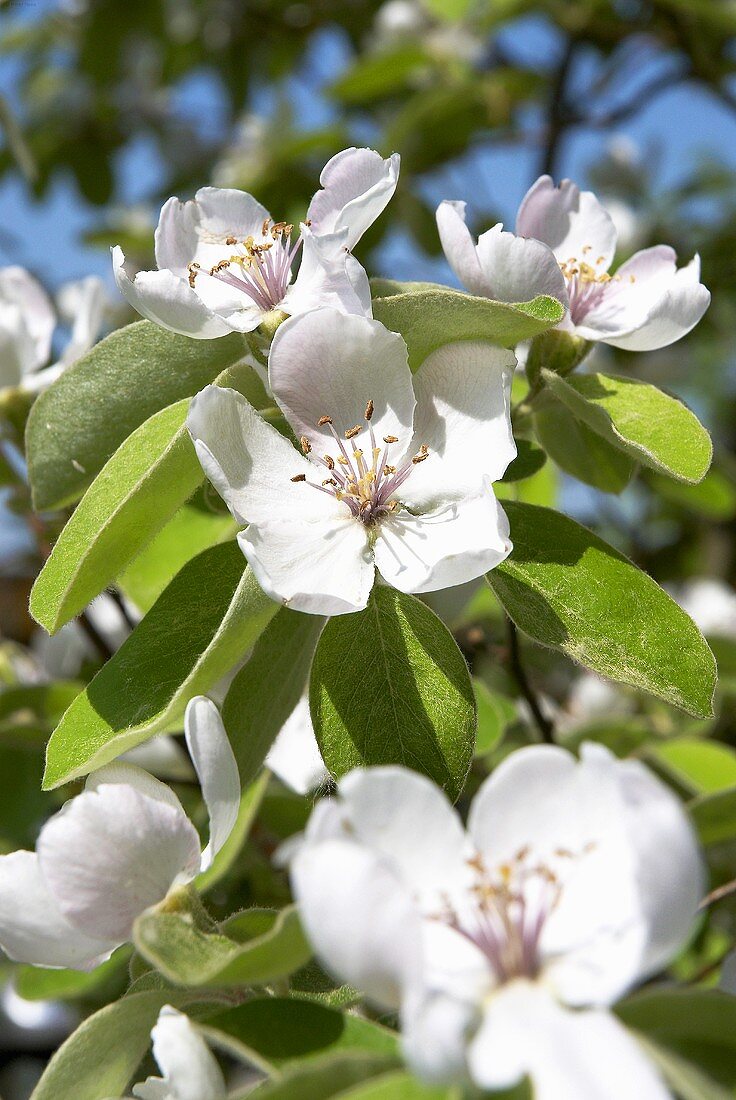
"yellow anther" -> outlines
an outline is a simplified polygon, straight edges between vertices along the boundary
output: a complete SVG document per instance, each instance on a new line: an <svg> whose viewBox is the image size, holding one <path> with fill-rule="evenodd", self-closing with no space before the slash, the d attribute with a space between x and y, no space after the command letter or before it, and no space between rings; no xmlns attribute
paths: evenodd
<svg viewBox="0 0 736 1100"><path fill-rule="evenodd" d="M362 430L362 425L356 425L345 431L345 439L349 440L353 438L359 434Z"/></svg>
<svg viewBox="0 0 736 1100"><path fill-rule="evenodd" d="M367 402L364 415L364 419L367 421L371 421L374 411L374 403L372 399Z"/></svg>
<svg viewBox="0 0 736 1100"><path fill-rule="evenodd" d="M385 443L389 444L398 442L398 437L392 435L388 435L383 437Z"/></svg>
<svg viewBox="0 0 736 1100"><path fill-rule="evenodd" d="M305 455L310 453L311 449L311 444L306 436L300 436L300 442L302 450Z"/></svg>
<svg viewBox="0 0 736 1100"><path fill-rule="evenodd" d="M302 473L294 476L290 479L293 483L306 482L306 475Z"/></svg>
<svg viewBox="0 0 736 1100"><path fill-rule="evenodd" d="M322 415L319 419L316 426L321 427L332 423L332 418L328 415Z"/></svg>

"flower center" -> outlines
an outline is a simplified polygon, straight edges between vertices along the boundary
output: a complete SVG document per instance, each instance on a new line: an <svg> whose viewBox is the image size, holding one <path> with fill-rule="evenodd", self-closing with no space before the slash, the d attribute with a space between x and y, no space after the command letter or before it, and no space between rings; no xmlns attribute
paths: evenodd
<svg viewBox="0 0 736 1100"><path fill-rule="evenodd" d="M589 312L601 303L609 290L612 283L619 283L622 278L618 275L612 276L600 267L605 263L605 256L599 256L593 265L587 258L592 249L591 245L585 245L582 250L583 260L572 256L566 261L559 264L562 274L566 280L569 298L570 317L574 325L582 323ZM630 275L630 282L635 282L635 276Z"/></svg>
<svg viewBox="0 0 736 1100"><path fill-rule="evenodd" d="M235 236L226 236L224 244L237 250L213 265L208 272L211 276L245 294L263 311L267 312L280 305L288 288L292 264L302 242L301 234L294 245L291 241L292 225L284 222L273 223L266 218L261 229L261 241L257 243L252 235L239 241ZM190 287L194 288L197 276L201 271L200 264L193 262L188 265Z"/></svg>
<svg viewBox="0 0 736 1100"><path fill-rule="evenodd" d="M375 404L369 399L364 412L365 427L359 423L344 431L344 441L335 429L331 415L320 416L317 427L328 427L337 445L338 452L334 458L331 454L315 455L311 444L305 435L300 438L302 449L313 463L326 469L330 475L319 485L308 481L305 473L292 477L292 482L303 482L345 503L353 515L367 526L371 526L400 507L400 501L393 496L409 476L415 466L429 457L428 447L424 443L415 455L406 459L397 466L390 463L391 450L399 441L397 436L385 435L380 445L377 441L371 422Z"/></svg>

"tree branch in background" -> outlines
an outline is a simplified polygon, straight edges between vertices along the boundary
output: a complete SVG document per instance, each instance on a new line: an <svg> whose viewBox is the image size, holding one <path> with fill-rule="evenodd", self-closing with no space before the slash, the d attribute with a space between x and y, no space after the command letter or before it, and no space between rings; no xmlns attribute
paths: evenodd
<svg viewBox="0 0 736 1100"><path fill-rule="evenodd" d="M541 707L524 669L517 629L512 620L506 615L507 632L509 651L509 662L511 670L520 690L530 709L543 741L551 744L555 744L553 723L543 714Z"/></svg>
<svg viewBox="0 0 736 1100"><path fill-rule="evenodd" d="M552 82L548 111L548 126L540 166L540 175L554 175L562 138L568 122L568 114L566 98L566 83L575 52L576 44L574 39L570 38L567 42Z"/></svg>

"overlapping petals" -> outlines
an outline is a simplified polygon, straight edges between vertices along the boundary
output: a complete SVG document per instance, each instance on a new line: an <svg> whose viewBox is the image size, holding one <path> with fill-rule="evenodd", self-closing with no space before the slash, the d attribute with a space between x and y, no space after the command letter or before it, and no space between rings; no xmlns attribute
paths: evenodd
<svg viewBox="0 0 736 1100"><path fill-rule="evenodd" d="M67 803L41 830L35 853L23 851L0 857L0 943L10 958L38 965L91 969L131 936L134 921L145 909L162 901L172 887L187 883L208 866L229 835L237 815L240 793L237 767L217 710L210 701L202 697L190 701L185 718L186 739L210 817L210 838L203 852L195 829L172 790L135 765L117 762L103 767L90 776L84 792Z"/></svg>
<svg viewBox="0 0 736 1100"><path fill-rule="evenodd" d="M226 1100L227 1091L222 1072L201 1034L189 1018L169 1005L164 1005L151 1034L154 1057L161 1072L161 1077L151 1076L133 1087L133 1095L139 1100Z"/></svg>
<svg viewBox="0 0 736 1100"><path fill-rule="evenodd" d="M435 350L412 379L404 340L375 321L321 309L283 323L274 337L268 365L271 391L303 447L299 452L256 414L244 397L230 390L209 386L192 401L188 424L201 464L239 523L250 524L237 538L261 585L270 596L298 610L322 614L345 614L365 607L373 584L375 565L387 581L404 592L425 592L463 583L487 572L507 556L511 548L507 520L491 489L515 454L508 410L513 354L484 343L467 342Z"/></svg>

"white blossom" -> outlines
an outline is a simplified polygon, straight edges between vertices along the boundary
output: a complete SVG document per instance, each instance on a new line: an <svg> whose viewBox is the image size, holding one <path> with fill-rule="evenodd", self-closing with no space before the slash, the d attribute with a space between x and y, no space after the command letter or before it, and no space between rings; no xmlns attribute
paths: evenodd
<svg viewBox="0 0 736 1100"><path fill-rule="evenodd" d="M571 180L564 180L557 188L547 175L540 177L524 197L517 216L516 235L504 231L497 224L474 243L465 223L465 203L444 201L437 209L438 229L447 260L464 286L473 293L509 302L523 302L539 294L549 294L559 299L568 311L559 327L587 341L601 341L627 350L646 351L666 346L685 336L702 317L711 299L708 290L700 282L700 257L678 270L675 253L670 247L662 245L639 251L611 274L617 238L613 220L592 192L582 191Z"/></svg>
<svg viewBox="0 0 736 1100"><path fill-rule="evenodd" d="M507 556L511 548L507 519L491 489L515 455L509 412L510 383L514 362L512 353L482 342L464 342L436 349L412 377L403 340L376 321L323 309L285 322L274 336L269 359L269 383L275 399L302 446L301 452L259 416L245 398L230 389L209 386L194 398L187 422L202 466L240 525L250 524L237 539L265 593L297 610L328 615L354 612L366 607L377 569L385 581L404 592L425 592L453 586L484 574Z"/></svg>
<svg viewBox="0 0 736 1100"><path fill-rule="evenodd" d="M252 332L273 309L293 316L324 305L349 313L371 316L370 291L364 269L349 253L391 200L398 181L399 159L397 153L385 160L372 150L351 148L334 155L320 174L321 189L313 196L296 240L292 242L293 225L273 220L268 210L249 194L235 189L204 187L187 203L171 197L163 207L154 239L157 270L131 274L120 247L113 248L113 266L117 285L130 304L145 317L175 332L201 339L220 337L231 331ZM299 273L292 284L292 267L301 251Z"/></svg>
<svg viewBox="0 0 736 1100"><path fill-rule="evenodd" d="M217 710L207 698L198 697L189 703L185 717L186 739L209 815L209 842L201 852L198 834L174 792L142 769L120 761L106 765L88 777L85 791L71 800L41 828L35 852L21 850L0 857L0 945L11 959L40 966L91 969L110 955L115 948L130 939L135 919L146 909L164 900L171 889L189 883L210 865L232 830L239 808L240 788L237 766Z"/></svg>
<svg viewBox="0 0 736 1100"><path fill-rule="evenodd" d="M616 760L605 748L586 744L579 762L561 747L528 747L510 755L482 785L472 804L466 830L441 791L421 775L394 767L354 771L338 783L338 797L319 802L292 860L292 880L304 927L323 965L338 978L359 988L379 1007L400 1011L405 1055L414 1072L428 1081L443 1082L470 1077L480 1089L507 1089L529 1075L536 1100L662 1100L670 1094L643 1050L608 1009L631 988L662 968L685 945L703 892L703 870L693 831L676 797L637 760Z"/></svg>
<svg viewBox="0 0 736 1100"><path fill-rule="evenodd" d="M166 1004L161 1010L157 1022L152 1031L153 1055L163 1076L151 1076L133 1087L133 1096L140 1100L226 1100L227 1092L221 1069L198 1029L187 1016Z"/></svg>

